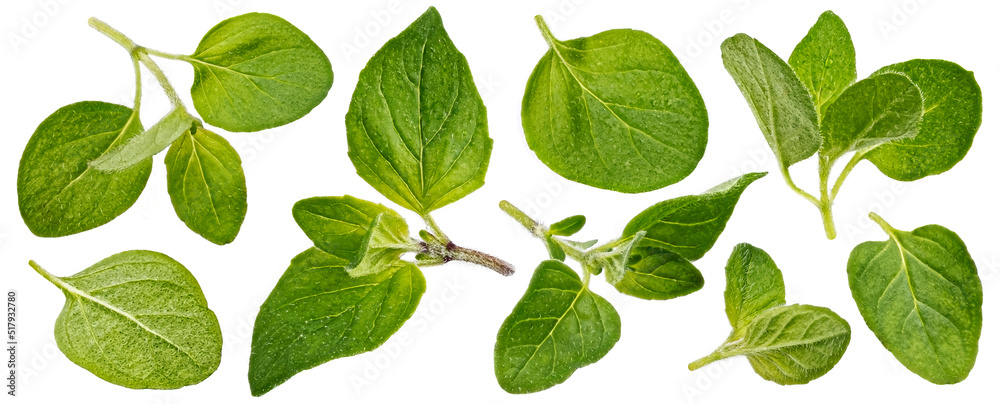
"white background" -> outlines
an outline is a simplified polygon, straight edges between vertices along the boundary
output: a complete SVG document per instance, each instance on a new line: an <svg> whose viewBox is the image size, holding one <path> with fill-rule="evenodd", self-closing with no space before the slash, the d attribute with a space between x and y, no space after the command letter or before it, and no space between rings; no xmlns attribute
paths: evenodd
<svg viewBox="0 0 1000 404"><path fill-rule="evenodd" d="M432 2L368 2L162 1L157 3L54 1L5 1L0 8L0 112L4 126L0 138L0 260L3 288L20 292L20 400L24 402L81 402L177 403L196 402L398 402L405 400L452 402L609 402L613 400L672 403L755 402L993 402L1000 365L998 304L1000 259L995 178L998 168L994 94L1000 94L1000 53L996 52L997 7L994 2L911 0L862 1L722 0L696 2L567 0L509 2L435 1L449 34L470 62L489 112L490 136L496 141L485 187L436 213L437 221L458 243L491 252L514 263L519 271L510 279L460 262L425 270L427 289L415 318L380 350L331 362L301 373L258 400L251 397L246 379L252 324L258 308L294 255L311 246L289 214L294 201L313 196L346 194L390 204L357 176L346 155L344 116L361 67L380 46L425 11ZM279 14L310 35L329 54L336 79L327 99L303 120L262 134L223 134L242 154L249 192L249 210L238 239L228 246L215 246L187 229L174 213L167 194L161 153L142 196L130 210L104 227L56 240L33 237L18 215L15 183L19 157L35 126L60 106L83 100L131 103L132 69L123 49L87 26L87 18L96 15L143 45L168 52L190 53L207 30L223 19L252 10ZM859 78L882 66L915 58L946 58L974 71L985 96L983 125L968 156L950 172L911 183L895 183L865 161L850 176L834 209L840 238L826 241L817 209L786 188L750 111L721 62L719 45L724 38L746 31L786 58L822 11L832 8L848 25L857 50ZM549 222L581 213L590 219L580 238L613 238L631 217L654 202L702 191L743 171L772 170L771 175L749 187L714 250L697 263L707 282L701 291L668 302L649 302L622 295L596 277L592 289L615 305L622 318L622 339L602 361L579 370L565 383L540 393L515 397L498 388L493 371L493 347L497 329L522 294L545 249L496 207L504 198ZM543 13L558 38L569 39L615 28L637 28L657 36L676 53L704 95L711 123L707 152L694 174L676 185L640 195L619 194L565 181L546 168L527 147L520 124L520 102L526 78L547 48L531 17ZM135 391L109 384L70 362L55 346L52 329L64 301L62 294L26 266L32 258L57 275L70 275L109 255L131 249L150 249L169 254L194 272L221 324L225 340L221 367L203 383L174 391ZM936 386L907 371L883 348L861 319L848 288L845 267L850 250L861 241L887 238L865 215L877 210L895 227L906 230L932 223L946 226L963 237L979 269L985 290L984 323L978 360L969 378L956 386ZM783 387L759 378L741 357L689 372L685 365L714 349L730 332L723 305L724 263L737 242L750 242L770 253L784 273L789 302L828 306L849 321L854 332L846 355L830 373L804 386ZM142 120L149 125L166 112L167 102L147 74ZM181 62L160 62L188 104L192 68ZM792 167L801 187L816 193L815 158ZM419 228L418 218L409 213L411 228Z"/></svg>

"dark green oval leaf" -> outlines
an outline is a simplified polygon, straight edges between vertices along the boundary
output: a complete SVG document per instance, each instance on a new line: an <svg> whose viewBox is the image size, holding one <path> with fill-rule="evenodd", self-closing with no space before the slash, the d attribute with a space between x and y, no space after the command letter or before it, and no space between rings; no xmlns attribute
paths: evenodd
<svg viewBox="0 0 1000 404"><path fill-rule="evenodd" d="M936 384L950 384L965 380L975 363L982 326L982 287L975 264L962 240L952 231L937 225L924 226L909 232L893 229L880 218L874 216L890 236L889 241L860 243L850 254L847 271L852 294L866 323L886 348L905 366L918 375Z"/></svg>
<svg viewBox="0 0 1000 404"><path fill-rule="evenodd" d="M537 65L529 78L522 103L522 122L528 145L549 168L565 178L599 188L631 193L651 191L677 182L689 175L703 156L707 143L708 121L707 111L698 89L668 47L648 33L626 29L605 31L594 36L565 41L555 39L540 16L535 18L550 48Z"/></svg>
<svg viewBox="0 0 1000 404"><path fill-rule="evenodd" d="M24 222L35 235L43 237L60 237L92 229L105 224L126 211L136 200L144 188L152 167L151 159L147 159L123 171L111 173L100 172L87 164L109 150L129 141L143 131L138 115L129 108L114 104L87 101L69 105L59 109L43 121L35 131L24 150L18 171L17 187L19 207Z"/></svg>
<svg viewBox="0 0 1000 404"><path fill-rule="evenodd" d="M581 215L576 215L564 219L549 226L548 234L567 237L573 235L580 231L584 226L586 222L585 216Z"/></svg>
<svg viewBox="0 0 1000 404"><path fill-rule="evenodd" d="M344 269L345 260L312 247L295 258L261 308L254 326L250 359L249 379L252 395L261 396L300 372L332 360L374 350L388 340L414 312L425 289L425 280L419 269L411 263L402 263L393 270L362 277L350 277Z"/></svg>
<svg viewBox="0 0 1000 404"><path fill-rule="evenodd" d="M486 110L477 90L467 62L446 34L439 13L432 7L401 33L387 42L369 61L361 73L346 118L349 155L359 175L373 187L395 203L422 215L460 199L483 185L493 142L488 136Z"/></svg>
<svg viewBox="0 0 1000 404"><path fill-rule="evenodd" d="M595 362L607 354L620 338L620 318L614 308L604 299L588 290L574 271L560 261L546 260L537 267L526 292L499 330L494 353L496 377L501 387L506 391L519 394L541 391L564 382L579 368Z"/></svg>
<svg viewBox="0 0 1000 404"><path fill-rule="evenodd" d="M211 242L222 245L232 242L238 234L247 211L247 196L246 183L239 155L225 139L199 126L192 134L189 130L172 144L165 158L168 192L177 215L189 228Z"/></svg>
<svg viewBox="0 0 1000 404"><path fill-rule="evenodd" d="M136 250L113 255L72 276L62 278L51 275L32 261L31 266L65 293L66 303L56 322L55 337L60 350L73 362L108 382L134 389L174 389L199 383L213 373L219 366L223 341L219 324L215 315L208 307L200 286L190 272L179 263L161 253Z"/></svg>
<svg viewBox="0 0 1000 404"><path fill-rule="evenodd" d="M304 33L287 21L274 15L261 13L248 13L222 21L206 33L193 55L184 59L193 65L195 73L191 94L196 110L207 123L234 132L258 131L287 124L304 116L323 100L332 86L333 74L330 62L321 49Z"/></svg>
<svg viewBox="0 0 1000 404"><path fill-rule="evenodd" d="M979 128L982 118L982 92L972 73L949 61L917 59L884 67L872 75L895 73L906 75L919 89L923 97L923 116L919 132L914 138L882 145L865 155L884 174L899 181L912 181L928 176L942 173L950 169L962 159L968 151Z"/></svg>
<svg viewBox="0 0 1000 404"><path fill-rule="evenodd" d="M825 11L794 50L789 58L789 64L809 92L821 118L825 118L827 107L857 79L855 51L851 37L843 21L831 11Z"/></svg>
<svg viewBox="0 0 1000 404"><path fill-rule="evenodd" d="M648 300L666 300L686 295L701 289L704 284L704 279L699 271L688 261L675 253L665 249L654 247L637 247L632 252L628 268L621 281L614 285L617 290L624 294Z"/></svg>
<svg viewBox="0 0 1000 404"><path fill-rule="evenodd" d="M724 229L742 193L750 184L766 175L766 173L750 173L727 181L699 195L679 197L658 203L648 208L633 218L624 229L623 236L628 236L644 230L646 234L640 245L657 247L669 249L687 260L696 260L702 257L714 244Z"/></svg>
<svg viewBox="0 0 1000 404"><path fill-rule="evenodd" d="M809 92L789 65L757 40L744 34L738 34L722 42L722 58L725 67L743 94L753 113L764 136L777 159L780 167L784 169L815 154L821 145L822 139L819 130L817 111Z"/></svg>
<svg viewBox="0 0 1000 404"><path fill-rule="evenodd" d="M382 205L345 195L341 197L316 197L300 200L293 207L292 211L294 219L307 236L312 240L317 248L348 262L354 261L365 246L365 239L376 216L391 210Z"/></svg>
<svg viewBox="0 0 1000 404"><path fill-rule="evenodd" d="M882 144L916 136L923 113L923 102L918 88L904 75L887 73L869 77L849 87L829 108L820 126L824 141L820 151L821 155L831 162L850 151L859 151L863 153Z"/></svg>

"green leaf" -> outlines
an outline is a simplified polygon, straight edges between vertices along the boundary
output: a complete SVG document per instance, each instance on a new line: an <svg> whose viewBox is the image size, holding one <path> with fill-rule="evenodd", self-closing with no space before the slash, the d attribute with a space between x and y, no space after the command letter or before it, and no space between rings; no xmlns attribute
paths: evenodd
<svg viewBox="0 0 1000 404"><path fill-rule="evenodd" d="M115 172L122 171L141 163L170 146L174 141L186 133L195 130L194 126L198 122L182 107L177 107L170 112L146 131L130 140L106 152L89 163L92 167L103 172Z"/></svg>
<svg viewBox="0 0 1000 404"><path fill-rule="evenodd" d="M644 246L635 248L632 252L628 268L621 281L613 285L617 290L624 294L648 300L666 300L686 295L701 289L704 284L704 280L701 273L688 261L677 254L662 248Z"/></svg>
<svg viewBox="0 0 1000 404"><path fill-rule="evenodd" d="M312 248L295 257L261 308L254 325L248 378L253 396L261 396L300 372L337 358L346 357L373 350L388 340L414 312L426 287L422 273L412 263L402 263L394 270L361 277L352 277L343 269L348 261Z"/></svg>
<svg viewBox="0 0 1000 404"><path fill-rule="evenodd" d="M789 64L809 92L822 120L826 118L826 110L857 78L855 49L850 35L843 21L831 11L825 11L819 18L815 24L795 48L789 58Z"/></svg>
<svg viewBox="0 0 1000 404"><path fill-rule="evenodd" d="M952 231L937 225L923 226L909 232L894 229L873 213L872 218L880 224L891 238L885 242L862 242L850 254L847 271L852 294L866 323L886 348L908 369L927 380L937 384L957 383L965 379L975 363L982 326L982 287L975 264L962 240Z"/></svg>
<svg viewBox="0 0 1000 404"><path fill-rule="evenodd" d="M304 33L287 21L274 15L261 13L248 13L222 21L206 33L192 56L183 58L192 64L195 74L191 94L196 110L207 123L234 132L252 132L284 125L303 117L323 100L332 86L333 74L330 62L321 49Z"/></svg>
<svg viewBox="0 0 1000 404"><path fill-rule="evenodd" d="M666 248L691 261L699 259L707 253L721 234L741 195L750 184L766 175L766 173L749 173L720 184L700 195L686 196L672 199L655 204L637 215L627 224L622 234L626 236L634 234L642 230L646 231L645 239L640 245Z"/></svg>
<svg viewBox="0 0 1000 404"><path fill-rule="evenodd" d="M919 88L923 98L923 117L918 134L914 138L882 145L865 155L883 174L900 181L911 181L947 171L964 158L982 121L982 93L972 73L949 61L916 59L884 67L872 75L895 73L904 74Z"/></svg>
<svg viewBox="0 0 1000 404"><path fill-rule="evenodd" d="M189 228L211 242L222 245L232 242L238 234L246 214L247 206L246 182L239 155L225 139L199 126L193 133L189 131L171 145L165 158L168 192L177 215Z"/></svg>
<svg viewBox="0 0 1000 404"><path fill-rule="evenodd" d="M923 102L919 90L906 76L898 74L880 74L858 82L846 90L829 108L820 127L824 141L819 153L831 162L850 151L866 152L879 145L916 136L923 113Z"/></svg>
<svg viewBox="0 0 1000 404"><path fill-rule="evenodd" d="M560 261L546 260L537 267L526 292L499 330L494 353L496 377L501 387L507 392L520 394L541 391L564 382L577 369L597 361L610 351L620 337L620 318L614 308L604 299L588 290L574 271Z"/></svg>
<svg viewBox="0 0 1000 404"><path fill-rule="evenodd" d="M705 106L697 87L668 47L651 35L642 31L623 29L606 31L593 36L564 41L555 39L539 15L536 20L550 48L536 66L528 81L522 103L522 124L528 145L549 168L567 179L599 188L630 193L651 191L678 182L692 172L704 154L707 142L708 118Z"/></svg>
<svg viewBox="0 0 1000 404"><path fill-rule="evenodd" d="M599 273L603 271L608 283L614 285L620 282L624 277L628 269L629 262L632 255L633 248L641 243L645 235L645 231L639 231L635 235L622 239L611 249L607 251L595 251L589 262L581 263L586 267L592 267L596 270L595 274Z"/></svg>
<svg viewBox="0 0 1000 404"><path fill-rule="evenodd" d="M819 129L816 107L808 91L789 65L757 40L744 34L738 34L725 40L721 47L724 66L736 83L750 107L764 136L778 161L780 167L784 169L815 154L819 150L822 140Z"/></svg>
<svg viewBox="0 0 1000 404"><path fill-rule="evenodd" d="M120 172L103 173L87 164L109 150L129 141L143 131L138 114L129 108L114 104L88 101L72 104L61 108L48 117L38 126L24 150L18 171L17 187L19 208L23 220L33 234L43 237L58 237L79 233L105 224L126 211L136 200L144 188L152 167L151 158Z"/></svg>
<svg viewBox="0 0 1000 404"><path fill-rule="evenodd" d="M370 60L361 72L346 118L349 155L359 175L373 187L392 201L416 213L423 215L460 199L483 185L493 142L488 135L486 109L479 95L467 62L446 34L439 13L432 7L401 33L387 42Z"/></svg>
<svg viewBox="0 0 1000 404"><path fill-rule="evenodd" d="M785 305L783 279L780 271L767 253L744 242L736 246L726 265L726 287L725 291L726 311L733 330L724 343L713 353L690 364L689 369L694 370L715 361L735 356L746 356L754 369L762 378L783 385L807 383L827 373L837 364L846 350L850 340L850 326L845 320L827 308L805 305Z"/></svg>
<svg viewBox="0 0 1000 404"><path fill-rule="evenodd" d="M391 269L396 265L403 253L408 252L416 252L416 245L410 238L407 224L405 220L393 211L388 210L377 215L372 221L362 243L362 248L352 261L344 267L350 276L355 277L369 275Z"/></svg>
<svg viewBox="0 0 1000 404"><path fill-rule="evenodd" d="M346 261L345 265L355 260L366 245L365 239L376 216L391 210L382 205L349 196L340 197L317 197L300 200L293 206L292 213L296 222L318 249Z"/></svg>
<svg viewBox="0 0 1000 404"><path fill-rule="evenodd" d="M567 237L573 235L580 231L584 226L586 222L585 216L581 215L576 215L564 219L549 226L548 234Z"/></svg>
<svg viewBox="0 0 1000 404"><path fill-rule="evenodd" d="M72 276L58 277L52 275L33 262L31 266L40 274L63 291L67 301L55 324L55 339L60 350L73 362L108 382L134 389L174 389L199 383L213 373L219 366L223 341L218 320L208 306L199 284L184 266L163 254L150 251L132 250L113 255Z"/></svg>
<svg viewBox="0 0 1000 404"><path fill-rule="evenodd" d="M565 261L566 255L565 250L553 239L551 235L547 235L544 239L550 258L559 261Z"/></svg>

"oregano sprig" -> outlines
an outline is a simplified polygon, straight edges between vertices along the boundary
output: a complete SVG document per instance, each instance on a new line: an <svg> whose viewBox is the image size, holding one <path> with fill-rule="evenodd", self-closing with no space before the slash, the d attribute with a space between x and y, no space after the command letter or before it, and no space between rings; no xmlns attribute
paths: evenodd
<svg viewBox="0 0 1000 404"><path fill-rule="evenodd" d="M723 63L746 99L789 187L820 210L826 235L830 240L836 237L832 207L848 175L863 160L871 161L884 175L899 181L910 181L945 172L962 160L969 148L981 122L982 110L981 91L972 73L949 61L916 59L884 67L856 83L855 50L846 26L833 12L826 11L793 51L787 63L760 42L745 34L738 34L724 41L721 48ZM792 165L818 153L819 195L815 196L796 186L789 169ZM838 175L834 176L834 165L849 154L849 159Z"/></svg>
<svg viewBox="0 0 1000 404"><path fill-rule="evenodd" d="M246 184L239 154L226 140L205 127L205 123L236 132L258 131L287 124L304 116L323 100L332 85L333 73L328 58L310 38L287 21L271 14L251 13L224 20L207 33L192 55L172 54L140 46L119 31L93 17L89 25L126 49L135 74L135 95L132 107L100 102L79 102L59 109L40 124L24 149L18 173L18 197L21 214L30 231L41 237L61 237L100 227L126 211L137 199L147 182L154 156L169 147L166 157L168 192L177 215L190 229L216 245L233 242L246 216ZM158 122L144 130L139 120L142 94L141 65L156 78L172 107ZM190 63L196 71L191 93L199 117L190 112L152 56Z"/></svg>

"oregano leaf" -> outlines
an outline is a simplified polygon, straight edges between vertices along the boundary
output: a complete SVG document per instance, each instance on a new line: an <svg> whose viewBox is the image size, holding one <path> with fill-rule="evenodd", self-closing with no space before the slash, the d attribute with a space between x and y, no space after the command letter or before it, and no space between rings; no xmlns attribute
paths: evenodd
<svg viewBox="0 0 1000 404"><path fill-rule="evenodd" d="M590 291L571 268L558 261L548 260L542 262L536 269L524 295L504 322L498 333L494 354L496 376L499 384L507 392L519 394L541 391L564 382L578 369L599 360L610 351L620 337L620 319L618 313L606 300Z"/></svg>
<svg viewBox="0 0 1000 404"><path fill-rule="evenodd" d="M786 169L792 165L813 155L819 150L822 140L816 108L808 91L788 64L756 39L741 33L727 39L721 44L723 64L736 83L749 105L766 140L782 168Z"/></svg>
<svg viewBox="0 0 1000 404"><path fill-rule="evenodd" d="M614 284L615 288L621 293L643 299L650 300L666 300L686 295L701 289L704 284L704 279L701 273L690 262L679 255L669 250L657 247L641 246L633 249L627 269L620 281Z"/></svg>
<svg viewBox="0 0 1000 404"><path fill-rule="evenodd" d="M417 251L416 246L410 238L406 221L393 211L388 210L377 215L372 221L362 243L362 247L355 257L344 269L353 277L363 276L372 274L393 268L403 253Z"/></svg>
<svg viewBox="0 0 1000 404"><path fill-rule="evenodd" d="M581 215L575 215L559 221L549 226L548 234L567 237L573 235L580 231L584 226L586 222L585 216Z"/></svg>
<svg viewBox="0 0 1000 404"><path fill-rule="evenodd" d="M545 242L550 258L559 261L565 261L566 255L565 250L553 239L551 235L547 235L545 238Z"/></svg>
<svg viewBox="0 0 1000 404"><path fill-rule="evenodd" d="M125 170L153 156L166 149L177 139L186 133L194 130L197 120L193 117L182 107L176 107L147 130L107 152L90 162L91 167L104 172L115 172Z"/></svg>
<svg viewBox="0 0 1000 404"><path fill-rule="evenodd" d="M467 61L450 39L435 8L431 7L399 35L389 40L369 61L361 72L346 118L349 156L360 176L383 195L403 207L422 215L456 201L483 185L493 142L488 135L486 109L477 90Z"/></svg>
<svg viewBox="0 0 1000 404"><path fill-rule="evenodd" d="M645 231L639 231L634 235L623 240L609 251L597 251L593 253L592 262L598 273L603 271L608 283L614 285L618 283L623 279L628 268L629 261L634 247L640 244L646 234ZM584 263L585 266L590 263Z"/></svg>
<svg viewBox="0 0 1000 404"><path fill-rule="evenodd" d="M764 251L749 244L742 243L735 246L725 267L726 281L726 287L724 292L726 313L735 335L740 336L744 334L749 323L763 311L785 304L785 290L782 274L770 256Z"/></svg>
<svg viewBox="0 0 1000 404"><path fill-rule="evenodd" d="M872 219L879 223L890 237L888 241L860 243L852 252L848 262L847 273L852 294L866 323L886 348L908 369L927 380L937 384L952 384L964 380L975 364L983 318L982 310L983 292L976 266L962 240L953 232L939 225L922 226L910 232L897 230L873 213Z"/></svg>
<svg viewBox="0 0 1000 404"><path fill-rule="evenodd" d="M180 219L192 230L211 242L222 245L232 242L239 232L247 211L247 197L246 182L239 154L224 138L202 127L197 127L192 134L189 130L173 143L167 153L164 161L167 169L167 188L175 211Z"/></svg>
<svg viewBox="0 0 1000 404"><path fill-rule="evenodd" d="M103 225L126 211L137 199L144 188L152 167L151 159L146 159L123 171L108 173L94 169L89 163L106 152L130 141L143 132L138 113L124 106L102 102L84 101L60 108L41 123L32 135L23 152L18 170L17 187L19 209L24 222L34 235L45 237L59 237L79 233Z"/></svg>
<svg viewBox="0 0 1000 404"><path fill-rule="evenodd" d="M295 257L261 308L254 325L248 378L253 396L261 396L300 372L338 358L356 355L376 349L388 340L414 312L426 287L423 275L412 263L401 263L393 269L366 276L352 277L343 268L349 262L314 247Z"/></svg>
<svg viewBox="0 0 1000 404"><path fill-rule="evenodd" d="M826 110L857 78L855 49L849 32L843 21L831 11L826 11L820 15L817 21L795 48L789 58L788 63L810 94L822 121L826 116Z"/></svg>
<svg viewBox="0 0 1000 404"><path fill-rule="evenodd" d="M330 61L319 47L304 33L287 21L274 15L262 13L248 13L224 20L207 32L192 55L183 59L193 64L195 74L191 95L196 109L205 122L233 132L252 132L284 125L303 117L323 100L332 86L333 74Z"/></svg>
<svg viewBox="0 0 1000 404"><path fill-rule="evenodd" d="M219 366L223 342L219 322L208 306L198 282L184 266L163 254L150 251L132 250L113 255L72 276L56 277L31 261L31 267L64 292L66 302L56 322L55 337L59 349L73 362L108 382L134 389L174 389L199 383L213 373Z"/></svg>
<svg viewBox="0 0 1000 404"><path fill-rule="evenodd" d="M376 216L392 211L382 205L345 195L341 197L316 197L300 200L293 205L292 212L294 219L309 239L313 241L316 248L350 263L356 259L365 247L365 239Z"/></svg>
<svg viewBox="0 0 1000 404"><path fill-rule="evenodd" d="M707 144L708 122L707 112L699 91L670 49L653 36L642 31L623 29L606 31L593 36L564 41L556 40L539 15L536 20L549 47L529 78L522 103L522 124L528 144L542 162L558 174L570 180L599 188L630 193L651 191L675 183L688 176L702 158Z"/></svg>

